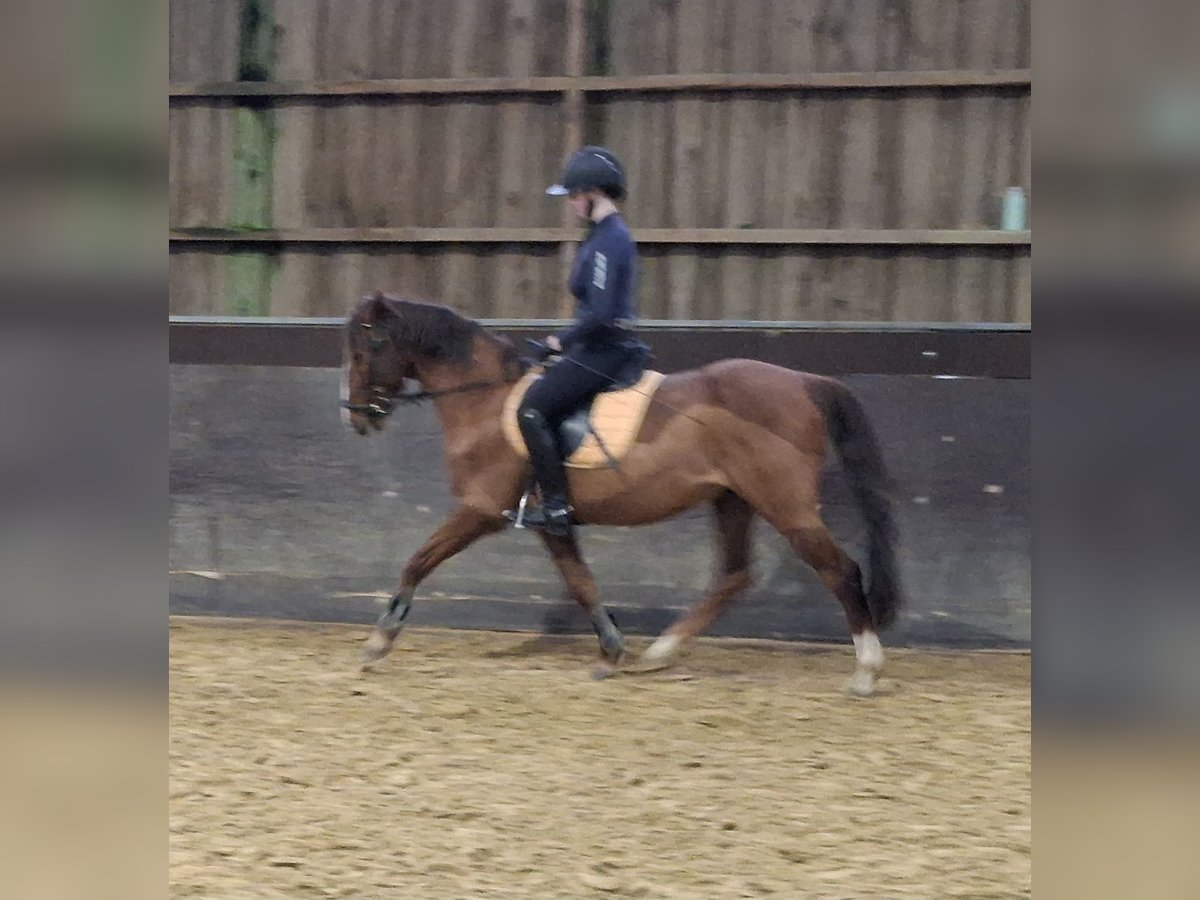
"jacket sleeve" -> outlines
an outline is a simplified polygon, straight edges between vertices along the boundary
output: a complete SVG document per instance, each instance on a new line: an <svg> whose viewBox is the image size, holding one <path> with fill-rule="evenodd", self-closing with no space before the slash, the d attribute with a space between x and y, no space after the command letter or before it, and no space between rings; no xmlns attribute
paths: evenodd
<svg viewBox="0 0 1200 900"><path fill-rule="evenodd" d="M633 255L630 246L623 244L613 246L609 244L595 248L591 261L586 286L586 298L578 320L572 327L559 334L559 339L564 349L585 341L612 326L621 318L623 311L631 308L629 295L632 282Z"/></svg>

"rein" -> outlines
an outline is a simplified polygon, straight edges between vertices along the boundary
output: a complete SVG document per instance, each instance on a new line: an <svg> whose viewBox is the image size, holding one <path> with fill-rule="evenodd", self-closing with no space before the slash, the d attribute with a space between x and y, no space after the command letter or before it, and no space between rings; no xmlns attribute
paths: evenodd
<svg viewBox="0 0 1200 900"><path fill-rule="evenodd" d="M517 384L511 378L494 378L485 382L469 382L434 391L402 391L398 394L387 395L375 388L371 388L378 393L378 398L370 403L351 403L347 401L342 401L342 407L353 413L365 413L369 415L385 415L391 412L391 407L398 403L414 406L422 401L431 400L451 394L463 394L468 391L476 391L488 388L498 388L502 384Z"/></svg>
<svg viewBox="0 0 1200 900"><path fill-rule="evenodd" d="M436 390L419 390L389 394L377 385L373 384L369 387L373 399L368 404L354 404L347 401L342 401L341 406L349 411L363 413L373 418L382 418L390 414L397 404L414 405L426 400L431 400L443 396L502 386L517 383L524 369L518 363L518 371L515 378L507 371L502 378L473 381L450 387ZM375 346L381 339L372 337L372 352ZM373 327L368 323L362 323L365 330ZM394 342L393 336L389 333L386 339Z"/></svg>

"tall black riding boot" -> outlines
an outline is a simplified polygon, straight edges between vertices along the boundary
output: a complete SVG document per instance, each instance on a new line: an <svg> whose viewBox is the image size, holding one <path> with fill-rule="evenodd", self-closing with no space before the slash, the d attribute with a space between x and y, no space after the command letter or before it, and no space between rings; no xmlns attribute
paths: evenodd
<svg viewBox="0 0 1200 900"><path fill-rule="evenodd" d="M527 527L544 529L547 534L565 537L571 534L571 524L570 508L567 501L567 481L564 467L555 435L552 428L540 411L533 409L522 409L518 416L519 427L529 451L535 479L541 491L542 501L541 507L526 514L523 521Z"/></svg>

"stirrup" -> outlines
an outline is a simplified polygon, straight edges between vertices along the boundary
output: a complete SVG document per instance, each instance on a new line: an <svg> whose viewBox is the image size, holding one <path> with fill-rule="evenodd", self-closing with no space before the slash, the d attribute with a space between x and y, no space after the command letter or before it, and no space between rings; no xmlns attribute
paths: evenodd
<svg viewBox="0 0 1200 900"><path fill-rule="evenodd" d="M573 526L572 511L570 507L555 508L548 514L544 506L539 506L528 513L523 520L523 527L542 531L553 536L566 537L571 535Z"/></svg>
<svg viewBox="0 0 1200 900"><path fill-rule="evenodd" d="M516 510L505 510L502 514L505 518L513 523L516 529L524 529L528 527L525 523L528 502L532 492L532 488L526 488L522 495Z"/></svg>

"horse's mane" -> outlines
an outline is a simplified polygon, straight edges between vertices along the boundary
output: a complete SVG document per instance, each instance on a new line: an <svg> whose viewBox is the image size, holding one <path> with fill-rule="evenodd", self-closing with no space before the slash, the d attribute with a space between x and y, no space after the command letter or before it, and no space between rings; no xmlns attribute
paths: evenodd
<svg viewBox="0 0 1200 900"><path fill-rule="evenodd" d="M466 362L471 359L475 339L481 337L500 346L502 350L502 361L506 364L520 357L516 348L507 338L491 334L476 321L466 318L447 306L397 298L378 291L362 300L352 317L352 321L365 321L369 308L382 306L387 312L385 316L390 333L399 344L411 352L429 359L450 362Z"/></svg>

